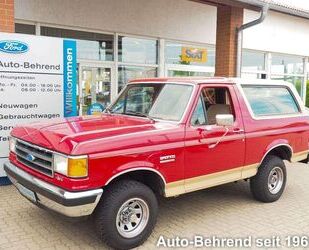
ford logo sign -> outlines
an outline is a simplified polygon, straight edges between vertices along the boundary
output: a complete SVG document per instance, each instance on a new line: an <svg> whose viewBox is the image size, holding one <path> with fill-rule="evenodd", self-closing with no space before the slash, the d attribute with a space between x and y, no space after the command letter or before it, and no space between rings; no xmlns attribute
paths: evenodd
<svg viewBox="0 0 309 250"><path fill-rule="evenodd" d="M6 40L4 41L0 41L0 51L7 53L17 54L22 53L24 53L28 51L29 50L29 46L25 43L20 41L12 40Z"/></svg>
<svg viewBox="0 0 309 250"><path fill-rule="evenodd" d="M28 154L26 157L27 160L32 162L33 161L36 159L32 154Z"/></svg>

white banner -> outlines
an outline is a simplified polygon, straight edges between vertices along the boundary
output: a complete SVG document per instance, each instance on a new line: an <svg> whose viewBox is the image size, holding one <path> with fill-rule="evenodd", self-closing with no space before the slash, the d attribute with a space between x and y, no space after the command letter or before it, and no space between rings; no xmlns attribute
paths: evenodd
<svg viewBox="0 0 309 250"><path fill-rule="evenodd" d="M0 33L0 159L8 158L8 138L10 130L17 124L28 124L35 121L62 117L76 115L76 46L75 41L46 37L16 34ZM0 169L0 177L5 175L1 164Z"/></svg>

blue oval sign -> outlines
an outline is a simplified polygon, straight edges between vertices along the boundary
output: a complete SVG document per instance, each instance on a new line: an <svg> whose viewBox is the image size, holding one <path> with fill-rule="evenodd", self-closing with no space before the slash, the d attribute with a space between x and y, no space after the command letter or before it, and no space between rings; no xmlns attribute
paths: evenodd
<svg viewBox="0 0 309 250"><path fill-rule="evenodd" d="M0 51L7 53L17 54L22 53L24 53L28 51L29 50L29 46L25 43L20 41L12 40L6 40L4 41L0 41Z"/></svg>

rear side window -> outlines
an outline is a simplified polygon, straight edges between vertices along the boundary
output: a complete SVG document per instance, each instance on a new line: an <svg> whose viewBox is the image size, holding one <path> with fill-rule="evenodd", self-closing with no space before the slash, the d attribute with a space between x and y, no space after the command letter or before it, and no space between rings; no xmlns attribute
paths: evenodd
<svg viewBox="0 0 309 250"><path fill-rule="evenodd" d="M242 87L244 91L246 97L248 101L255 116L261 116L282 115L286 115L300 113L299 108L292 93L285 87L271 86L249 86L243 85Z"/></svg>

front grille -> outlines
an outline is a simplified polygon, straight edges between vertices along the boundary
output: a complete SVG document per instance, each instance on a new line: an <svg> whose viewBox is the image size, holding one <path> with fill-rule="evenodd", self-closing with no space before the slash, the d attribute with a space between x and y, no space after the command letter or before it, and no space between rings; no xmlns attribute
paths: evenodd
<svg viewBox="0 0 309 250"><path fill-rule="evenodd" d="M19 140L17 140L16 145L16 150L17 160L28 167L39 172L52 177L53 175L53 153L40 147L23 142Z"/></svg>

